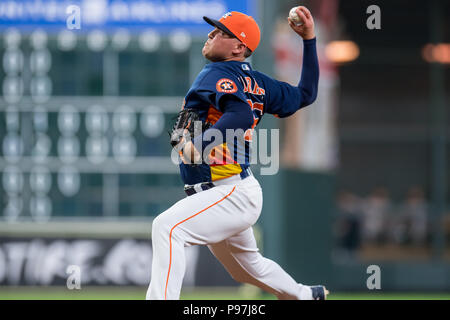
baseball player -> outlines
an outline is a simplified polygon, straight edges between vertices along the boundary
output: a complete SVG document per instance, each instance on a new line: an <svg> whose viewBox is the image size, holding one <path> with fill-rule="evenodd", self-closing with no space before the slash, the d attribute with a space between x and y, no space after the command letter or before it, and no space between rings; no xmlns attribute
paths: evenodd
<svg viewBox="0 0 450 320"><path fill-rule="evenodd" d="M185 268L185 247L193 245L206 245L236 281L252 284L274 295L279 299L324 300L328 292L323 285L309 286L298 283L275 262L262 256L258 251L252 228L261 213L263 199L261 187L249 168L249 149L252 131L266 112L281 118L290 116L301 108L313 103L317 95L319 73L313 17L306 7L300 6L296 11L304 23L296 26L288 17L289 26L303 39L304 49L302 73L298 87L275 80L255 70L245 60L257 49L260 39L260 29L253 18L240 12L228 12L219 21L204 16L205 21L216 28L210 32L201 53L210 61L199 74L185 97L182 110L196 113L197 118L208 128L192 139L183 139L175 146L179 148L181 177L185 184L186 197L155 218L152 227L153 257L151 279L146 299L179 299ZM240 132L235 139L228 140L212 139L212 132L220 132L224 138L229 130Z"/></svg>

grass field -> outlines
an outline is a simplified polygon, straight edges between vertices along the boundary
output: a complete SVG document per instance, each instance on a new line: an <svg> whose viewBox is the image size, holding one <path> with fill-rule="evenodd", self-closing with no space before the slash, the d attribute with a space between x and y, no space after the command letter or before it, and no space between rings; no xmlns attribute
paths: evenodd
<svg viewBox="0 0 450 320"><path fill-rule="evenodd" d="M83 287L79 290L72 290L48 287L33 287L29 288L9 287L0 287L0 300L143 300L145 297L146 288L142 287L113 287L109 288L99 287ZM181 295L181 299L186 300L274 300L274 296L262 293L258 290L246 286L239 288L200 288L193 290L184 290ZM337 292L329 295L329 300L435 300L450 300L450 293L386 293L380 292L348 293L341 293Z"/></svg>

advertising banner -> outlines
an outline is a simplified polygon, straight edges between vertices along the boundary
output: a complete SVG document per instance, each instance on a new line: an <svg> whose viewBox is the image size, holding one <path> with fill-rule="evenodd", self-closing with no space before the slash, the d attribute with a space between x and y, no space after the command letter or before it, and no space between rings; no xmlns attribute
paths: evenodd
<svg viewBox="0 0 450 320"><path fill-rule="evenodd" d="M67 238L13 238L1 237L0 242L0 286L67 286L69 276L77 275L82 285L88 285L101 286L105 285L124 286L147 286L150 281L152 256L152 248L150 240L128 238L121 239L115 238L104 238L100 239L90 238L83 239ZM186 248L186 272L184 278L183 287L202 286L232 286L237 284L213 256L206 247L193 246Z"/></svg>
<svg viewBox="0 0 450 320"><path fill-rule="evenodd" d="M203 33L208 30L208 26L201 17L206 16L217 19L229 11L240 11L256 17L256 0L196 0L192 1L182 0L60 0L2 0L0 4L0 28L10 27L14 26L23 29L33 29L40 26L47 31L65 29L67 24L73 24L75 18L80 20L75 29L82 32L94 28L100 28L104 31L120 28L125 28L130 31L145 28L151 28L163 33L175 29L183 29L194 34Z"/></svg>

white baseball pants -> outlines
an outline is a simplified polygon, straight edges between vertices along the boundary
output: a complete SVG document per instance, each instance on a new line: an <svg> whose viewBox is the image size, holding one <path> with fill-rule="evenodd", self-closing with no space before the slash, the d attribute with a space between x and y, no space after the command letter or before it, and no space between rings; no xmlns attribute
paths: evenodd
<svg viewBox="0 0 450 320"><path fill-rule="evenodd" d="M242 180L238 175L214 183L216 187L195 194L179 201L170 208L155 218L152 228L153 259L152 264L151 281L146 296L147 300L164 299L179 299L183 279L185 271L185 251L184 247L192 245L206 245L236 281L255 285L266 291L275 295L280 299L311 299L311 291L309 287L299 284L291 277L276 263L262 256L258 251L252 228L258 219L261 212L263 199L261 187L258 182L252 175Z"/></svg>

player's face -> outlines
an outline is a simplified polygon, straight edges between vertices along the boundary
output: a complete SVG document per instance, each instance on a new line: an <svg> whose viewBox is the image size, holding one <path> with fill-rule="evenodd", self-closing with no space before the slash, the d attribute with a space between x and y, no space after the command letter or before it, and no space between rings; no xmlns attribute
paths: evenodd
<svg viewBox="0 0 450 320"><path fill-rule="evenodd" d="M228 60L234 58L233 51L242 43L236 38L231 36L216 27L215 29L208 34L208 39L205 44L202 50L204 57L213 62Z"/></svg>

